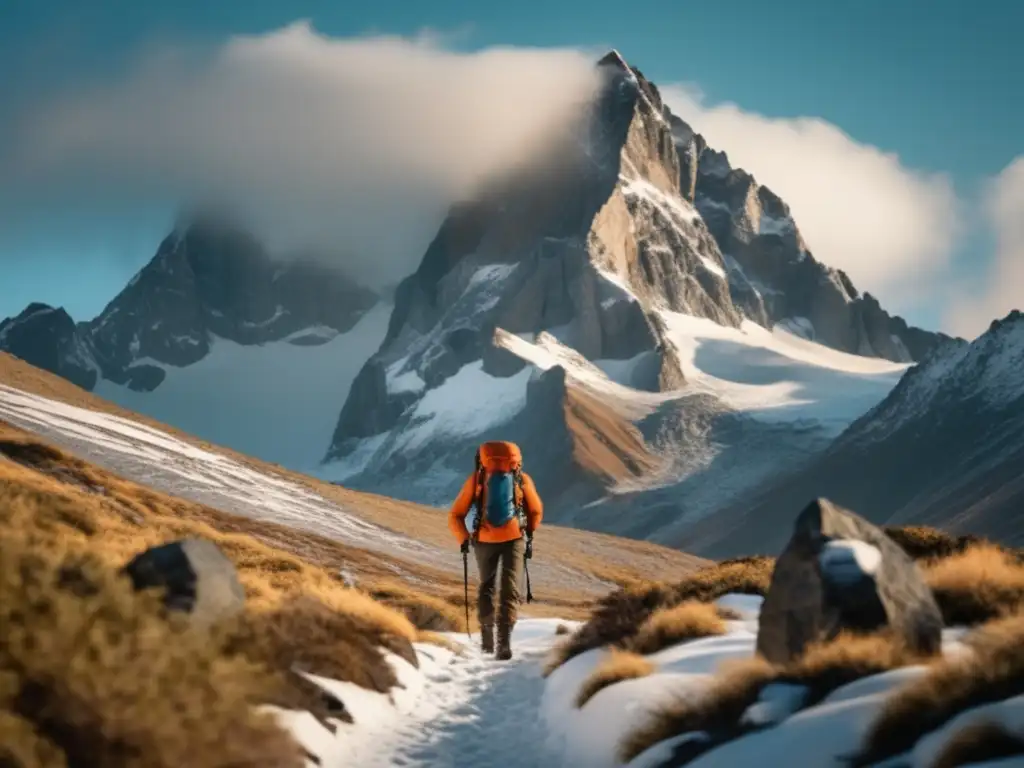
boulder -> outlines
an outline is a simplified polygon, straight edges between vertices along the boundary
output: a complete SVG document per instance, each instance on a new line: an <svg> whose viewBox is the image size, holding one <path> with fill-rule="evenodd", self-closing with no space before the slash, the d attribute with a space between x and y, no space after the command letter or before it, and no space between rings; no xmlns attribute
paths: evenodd
<svg viewBox="0 0 1024 768"><path fill-rule="evenodd" d="M777 561L772 581L761 610L756 650L772 663L784 663L801 656L808 644L836 637L842 631L869 632L888 627L912 649L923 654L937 653L941 645L942 617L933 595L912 559L880 529L859 516L822 498L809 504L796 519L792 538Z"/></svg>
<svg viewBox="0 0 1024 768"><path fill-rule="evenodd" d="M189 538L150 548L135 557L123 568L136 589L165 588L165 604L169 609L188 613L194 626L207 627L240 614L244 608L245 594L234 565L214 543L206 539Z"/></svg>

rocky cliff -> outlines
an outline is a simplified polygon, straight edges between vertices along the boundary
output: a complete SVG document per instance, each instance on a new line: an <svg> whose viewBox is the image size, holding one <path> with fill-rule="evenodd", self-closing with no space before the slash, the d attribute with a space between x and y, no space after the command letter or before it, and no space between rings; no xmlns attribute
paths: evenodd
<svg viewBox="0 0 1024 768"><path fill-rule="evenodd" d="M483 433L540 445L547 436L560 444L603 444L609 451L600 462L586 449L545 453L544 468L558 479L551 488L566 507L601 498L609 488L660 472L666 463L657 430L640 431L641 421L663 406L649 402L636 413L637 397L618 391L609 395L607 384L623 385L634 393L676 393L688 386L678 344L666 327L666 313L698 318L738 331L749 321L769 328L777 324L819 344L864 356L910 362L950 342L946 337L912 328L885 313L869 295L861 296L843 273L826 267L811 255L785 203L713 149L666 107L656 86L613 51L598 63L604 83L596 100L546 153L513 176L495 180L478 199L455 205L427 250L417 271L400 285L386 340L359 374L342 409L327 456L328 472L344 482L439 503L448 500ZM537 354L550 346L544 337L560 345L558 365L566 365L565 349L600 370L616 372L595 388L594 377L548 374L543 407L538 407ZM597 404L612 416L602 420L581 403ZM517 338L527 345L495 343L495 339ZM458 405L475 415L461 418Z"/></svg>

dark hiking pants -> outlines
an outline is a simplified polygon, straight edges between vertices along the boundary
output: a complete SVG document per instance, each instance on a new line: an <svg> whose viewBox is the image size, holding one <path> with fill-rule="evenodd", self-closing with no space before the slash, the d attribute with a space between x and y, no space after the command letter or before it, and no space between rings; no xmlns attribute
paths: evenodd
<svg viewBox="0 0 1024 768"><path fill-rule="evenodd" d="M522 571L525 546L522 538L502 543L476 542L474 549L480 580L478 599L478 617L482 627L492 627L497 620L499 638L507 638L517 619L520 590L520 579ZM497 612L496 616L494 600L495 588L499 583L499 564L501 568Z"/></svg>

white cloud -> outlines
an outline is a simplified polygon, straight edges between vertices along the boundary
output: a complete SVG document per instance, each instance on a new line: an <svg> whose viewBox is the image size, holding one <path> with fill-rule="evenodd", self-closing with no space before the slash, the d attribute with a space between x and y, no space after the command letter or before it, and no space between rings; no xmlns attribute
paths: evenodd
<svg viewBox="0 0 1024 768"><path fill-rule="evenodd" d="M529 159L592 93L598 82L593 59L576 50L492 48L471 54L444 50L445 37L430 32L413 39L386 36L335 40L318 34L304 21L263 36L233 38L207 55L179 48L153 52L122 77L51 99L28 113L6 163L0 155L0 200L88 199L90 203L158 200L227 201L279 247L320 247L344 252L360 278L385 282L414 269L449 202L471 193L482 178Z"/></svg>
<svg viewBox="0 0 1024 768"><path fill-rule="evenodd" d="M994 259L978 292L958 291L950 308L948 322L955 331L971 339L986 329L994 319L1003 317L1014 309L1024 309L1024 154L1013 161L996 177L988 182L983 197L983 211L986 222L996 240Z"/></svg>
<svg viewBox="0 0 1024 768"><path fill-rule="evenodd" d="M808 246L820 261L848 272L857 287L891 301L912 302L944 275L957 234L956 199L949 179L942 174L927 174L904 167L897 156L854 140L833 124L814 117L769 118L728 103L708 105L697 88L674 85L661 90L672 110L704 136L712 147L726 151L733 166L745 169L787 202Z"/></svg>

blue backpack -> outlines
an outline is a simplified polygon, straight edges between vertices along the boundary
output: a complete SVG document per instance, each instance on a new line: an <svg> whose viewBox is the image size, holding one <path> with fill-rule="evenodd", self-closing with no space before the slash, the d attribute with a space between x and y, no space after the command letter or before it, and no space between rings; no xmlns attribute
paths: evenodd
<svg viewBox="0 0 1024 768"><path fill-rule="evenodd" d="M476 455L476 485L474 502L475 520L477 529L484 520L490 527L501 527L518 518L522 531L526 529L525 511L522 507L524 496L521 469L521 453L515 444L499 441L482 444Z"/></svg>
<svg viewBox="0 0 1024 768"><path fill-rule="evenodd" d="M513 472L506 472L500 471L491 473L487 479L486 498L485 518L490 525L496 527L504 526L517 516L517 509L515 495L516 479Z"/></svg>

